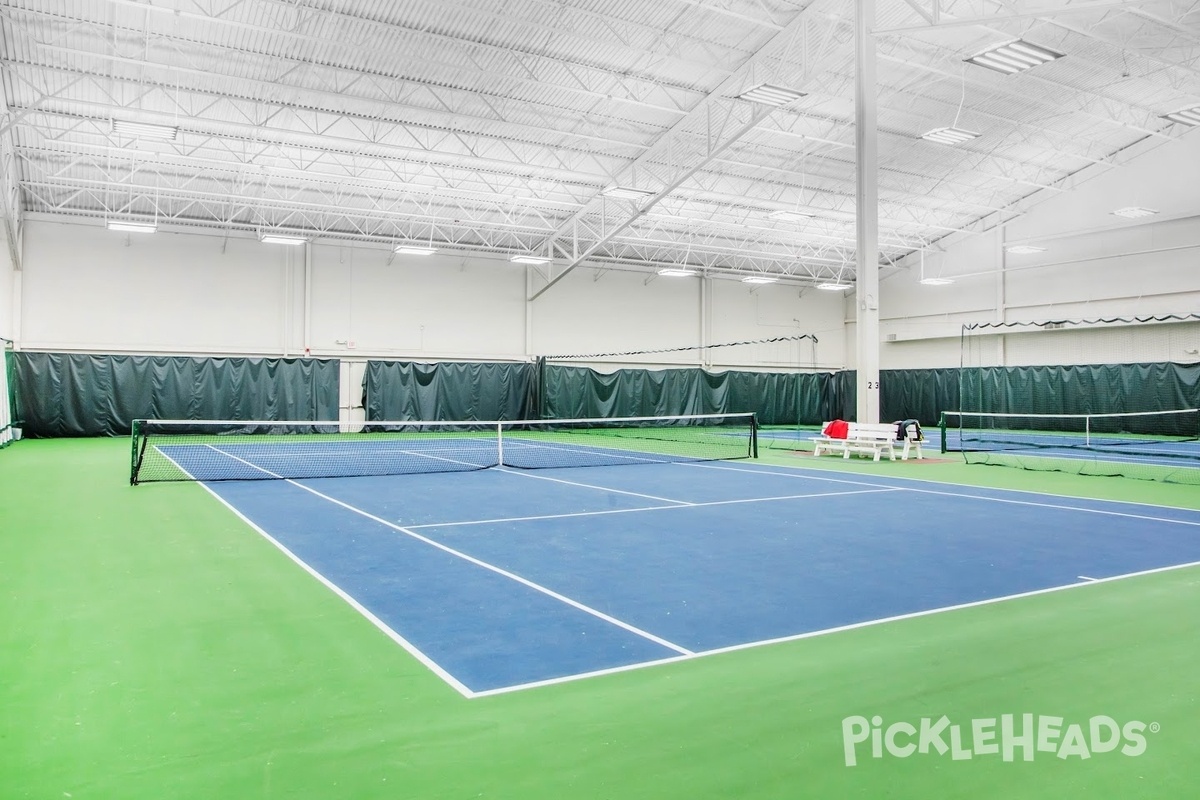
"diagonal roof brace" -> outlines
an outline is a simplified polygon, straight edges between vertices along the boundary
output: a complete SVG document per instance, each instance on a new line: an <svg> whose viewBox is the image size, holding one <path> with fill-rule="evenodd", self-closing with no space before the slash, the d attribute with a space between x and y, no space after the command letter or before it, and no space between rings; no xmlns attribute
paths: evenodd
<svg viewBox="0 0 1200 800"><path fill-rule="evenodd" d="M624 231L670 193L717 158L746 133L758 125L777 108L736 99L741 92L763 81L763 75L755 75L758 68L774 83L787 86L817 72L820 60L844 58L836 41L841 30L830 29L818 54L804 50L801 64L790 58L793 42L816 25L833 26L833 22L803 11L747 59L735 72L640 155L614 176L617 186L639 186L638 176L643 186L662 186L654 195L638 203L617 205L599 194L563 222L546 240L546 248L567 261L564 267L528 298L534 301L604 245Z"/></svg>
<svg viewBox="0 0 1200 800"><path fill-rule="evenodd" d="M567 266L528 299L536 299L573 269L643 216L653 207L747 132L759 124L772 110L764 107L752 107L749 119L736 129L731 137L712 150L709 157L678 174L672 182L645 201L629 203L617 203L607 200L601 203L598 211L591 211L592 205L587 206L591 214L578 215L571 222L576 233L582 228L593 235L581 237L575 235L572 240L576 246L569 251L565 249L559 236L549 241L553 250L569 260ZM622 206L626 209L616 214L617 220L610 216L611 209ZM582 250L577 248L581 238L590 241Z"/></svg>

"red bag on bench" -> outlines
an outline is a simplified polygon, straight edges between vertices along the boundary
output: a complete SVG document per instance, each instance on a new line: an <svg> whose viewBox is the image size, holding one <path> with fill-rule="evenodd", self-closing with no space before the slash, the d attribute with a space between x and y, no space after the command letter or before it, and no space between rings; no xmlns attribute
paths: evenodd
<svg viewBox="0 0 1200 800"><path fill-rule="evenodd" d="M839 419L830 422L821 433L829 438L842 439L846 439L848 435L848 430L849 424L845 421Z"/></svg>

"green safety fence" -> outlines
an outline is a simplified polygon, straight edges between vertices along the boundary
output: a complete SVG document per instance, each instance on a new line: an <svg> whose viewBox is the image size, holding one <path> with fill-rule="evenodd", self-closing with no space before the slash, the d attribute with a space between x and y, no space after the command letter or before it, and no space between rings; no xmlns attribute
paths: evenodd
<svg viewBox="0 0 1200 800"><path fill-rule="evenodd" d="M604 374L588 368L546 365L543 376L543 410L546 417L565 418L619 417L754 412L760 425L820 424L830 402L828 373L766 373L733 371L711 372L698 368L660 369L622 369Z"/></svg>
<svg viewBox="0 0 1200 800"><path fill-rule="evenodd" d="M504 362L443 362L429 363L372 360L368 362L363 385L366 419L373 421L427 420L512 420L536 418L537 371L535 364Z"/></svg>
<svg viewBox="0 0 1200 800"><path fill-rule="evenodd" d="M159 356L63 353L20 351L14 353L18 407L22 409L25 435L32 437L112 436L129 434L132 419L337 420L339 363L338 359Z"/></svg>
<svg viewBox="0 0 1200 800"><path fill-rule="evenodd" d="M942 411L958 407L959 387L959 370L955 368L939 369L881 370L880 383L880 421L915 419L927 427L937 425Z"/></svg>
<svg viewBox="0 0 1200 800"><path fill-rule="evenodd" d="M887 370L880 371L880 419L886 421L917 418L924 426L937 425L942 411L952 410L1021 413L1085 414L1153 411L1200 407L1200 364L1157 363L1092 365L1056 365ZM828 376L828 419L839 418L853 421L856 417L856 371L846 370Z"/></svg>
<svg viewBox="0 0 1200 800"><path fill-rule="evenodd" d="M1126 364L965 368L961 371L960 404L944 406L946 410L977 411L1012 413L1089 414L1155 411L1200 407L1200 365L1170 362Z"/></svg>
<svg viewBox="0 0 1200 800"><path fill-rule="evenodd" d="M535 362L368 362L363 386L367 420L405 420L577 418L754 412L764 425L816 425L834 418L853 420L856 415L856 373L850 370L831 373L710 372L699 368L594 370L539 361ZM133 418L216 419L337 419L339 361L326 359L232 358L49 353L5 350L4 379L8 382L8 418L0 427L11 432L11 420L22 419L25 436L125 435ZM881 371L881 420L917 419L927 426L936 425L942 410L1055 413L1107 413L1200 407L1200 364L1145 363L1141 364L1037 366L891 370Z"/></svg>
<svg viewBox="0 0 1200 800"><path fill-rule="evenodd" d="M588 368L548 364L542 358L533 363L429 363L369 361L364 379L364 402L367 420L450 420L569 419L755 412L761 424L819 424L829 406L829 373L710 372L697 368L661 369L624 369L605 374Z"/></svg>
<svg viewBox="0 0 1200 800"><path fill-rule="evenodd" d="M17 409L16 400L14 392L15 388L14 361L11 348L11 340L0 338L0 347L3 363L0 367L0 447L7 446L15 439L20 428L20 419Z"/></svg>

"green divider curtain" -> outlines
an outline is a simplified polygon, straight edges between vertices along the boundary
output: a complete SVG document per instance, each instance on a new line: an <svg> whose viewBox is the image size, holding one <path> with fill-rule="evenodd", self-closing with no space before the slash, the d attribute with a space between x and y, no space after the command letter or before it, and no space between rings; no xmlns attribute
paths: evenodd
<svg viewBox="0 0 1200 800"><path fill-rule="evenodd" d="M942 411L959 409L959 368L939 369L881 370L880 383L880 410L881 421L886 422L908 419L916 419L925 427L937 426Z"/></svg>
<svg viewBox="0 0 1200 800"><path fill-rule="evenodd" d="M1139 364L1059 365L893 370L881 371L881 421L916 418L924 425L936 425L941 411L954 410L1009 413L1090 414L1175 410L1200 407L1200 365L1160 362ZM834 375L835 405L845 414L854 414L855 372L849 371Z"/></svg>
<svg viewBox="0 0 1200 800"><path fill-rule="evenodd" d="M133 419L337 420L338 411L339 360L330 359L231 358L48 353L20 351L16 355L18 395L26 434L32 437L127 435Z"/></svg>
<svg viewBox="0 0 1200 800"><path fill-rule="evenodd" d="M965 368L962 378L962 410L1013 413L1078 414L1099 414L1173 410L1200 407L1200 364L1158 362L1133 364ZM1194 435L1194 431L1164 431L1158 432Z"/></svg>
<svg viewBox="0 0 1200 800"><path fill-rule="evenodd" d="M404 420L511 420L537 418L537 365L532 363L448 362L433 363L369 361L364 379L366 419L373 421Z"/></svg>
<svg viewBox="0 0 1200 800"><path fill-rule="evenodd" d="M857 421L857 406L856 402L857 392L856 384L857 374L855 370L847 370L833 373L830 379L830 397L825 420L841 419L848 421Z"/></svg>
<svg viewBox="0 0 1200 800"><path fill-rule="evenodd" d="M1066 365L890 370L881 370L880 421L916 418L924 425L936 425L942 411L954 410L1017 413L1079 414L1171 410L1200 407L1200 364L1161 363L1094 365ZM830 416L854 421L856 413L856 372L843 370L830 376Z"/></svg>
<svg viewBox="0 0 1200 800"><path fill-rule="evenodd" d="M14 402L10 387L12 364L11 352L7 348L7 340L0 340L0 346L3 350L2 355L4 363L0 367L0 447L6 446L13 440L14 411Z"/></svg>
<svg viewBox="0 0 1200 800"><path fill-rule="evenodd" d="M999 412L1074 413L1112 413L1196 408L1200 402L1200 364L1158 363L1061 366L993 367L965 369L963 373L963 410Z"/></svg>
<svg viewBox="0 0 1200 800"><path fill-rule="evenodd" d="M661 369L623 369L604 374L588 368L546 365L542 386L545 416L551 418L572 418L662 416L689 414L755 412L761 424L820 424L829 402L829 375L824 373L763 373L730 371L714 373L697 368Z"/></svg>

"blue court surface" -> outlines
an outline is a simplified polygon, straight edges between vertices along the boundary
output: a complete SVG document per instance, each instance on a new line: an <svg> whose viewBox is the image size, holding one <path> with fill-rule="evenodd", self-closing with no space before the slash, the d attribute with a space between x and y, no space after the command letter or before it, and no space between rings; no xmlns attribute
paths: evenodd
<svg viewBox="0 0 1200 800"><path fill-rule="evenodd" d="M533 470L497 468L464 473L211 483L207 488L465 696L480 696L1006 598L1200 562L1200 512L733 461Z"/></svg>

